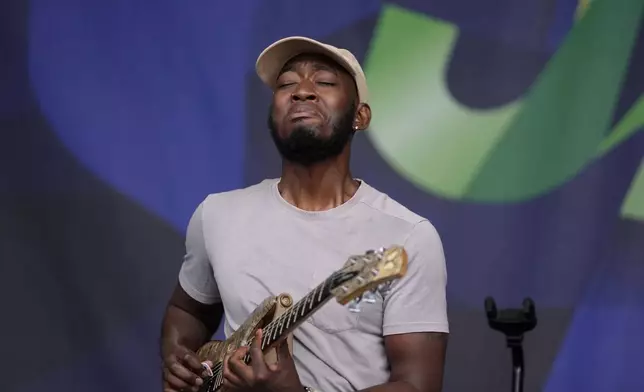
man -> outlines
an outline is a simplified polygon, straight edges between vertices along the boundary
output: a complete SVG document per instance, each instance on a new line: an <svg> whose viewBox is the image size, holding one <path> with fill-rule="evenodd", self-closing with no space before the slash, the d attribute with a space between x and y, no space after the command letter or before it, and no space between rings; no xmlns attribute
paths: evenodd
<svg viewBox="0 0 644 392"><path fill-rule="evenodd" d="M164 391L194 390L203 383L203 369L193 353L212 336L225 312L225 331L227 336L242 324L259 303L269 296L288 291L297 301L342 265L350 255L396 244L404 245L409 257L408 273L392 286L392 291L374 304L366 304L357 315L334 301L328 302L294 332L293 356L284 343L279 349L277 366L267 366L257 345L250 346L251 366L241 361L248 348L238 350L225 359L225 385L229 390L280 391L318 390L324 392L366 390L371 391L432 392L441 390L448 329L446 310L446 269L441 241L433 225L361 180L352 177L349 166L352 135L368 127L371 119L366 80L360 65L350 52L303 37L291 37L273 43L259 56L256 67L259 76L273 91L268 123L273 140L283 160L281 177L238 190L210 195L197 208L188 225L185 258L163 322Z"/></svg>

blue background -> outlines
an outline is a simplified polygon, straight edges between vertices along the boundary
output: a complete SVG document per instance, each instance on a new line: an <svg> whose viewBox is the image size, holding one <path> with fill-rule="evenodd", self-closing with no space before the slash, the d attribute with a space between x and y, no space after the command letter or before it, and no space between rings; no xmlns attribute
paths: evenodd
<svg viewBox="0 0 644 392"><path fill-rule="evenodd" d="M238 188L279 174L279 160L265 128L269 93L252 71L257 54L272 41L287 35L306 35L349 48L363 61L383 3L373 0L309 2L287 1L173 1L9 0L0 4L0 247L3 308L0 329L5 340L0 361L5 391L160 391L159 329L163 309L174 283L182 257L185 226L195 206L209 193ZM502 306L518 306L525 295L535 298L540 325L526 337L526 391L641 391L644 383L638 373L644 358L644 222L619 218L619 209L644 153L644 132L639 132L605 157L592 163L562 187L527 203L487 205L446 200L419 190L401 177L381 158L364 135L357 137L353 161L355 174L434 222L443 239L448 262L451 336L444 391L497 391L510 389L510 358L501 335L488 329L483 310L483 297L493 294ZM390 2L458 25L460 35L448 76L449 88L463 104L481 108L498 106L524 93L573 26L576 1L403 0ZM614 118L616 123L644 90L644 35L641 28Z"/></svg>

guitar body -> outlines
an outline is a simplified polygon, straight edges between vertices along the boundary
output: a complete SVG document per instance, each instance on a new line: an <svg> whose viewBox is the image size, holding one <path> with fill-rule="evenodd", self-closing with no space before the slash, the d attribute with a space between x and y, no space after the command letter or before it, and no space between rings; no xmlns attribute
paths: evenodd
<svg viewBox="0 0 644 392"><path fill-rule="evenodd" d="M248 346L248 342L252 339L257 330L264 327L277 318L293 306L292 296L284 293L277 296L272 296L265 299L251 314L246 320L229 338L224 341L213 340L205 344L196 352L201 362L210 361L215 364L224 360L225 355L241 347ZM276 349L272 348L264 352L264 358L268 364L275 363L277 359ZM287 334L287 341L289 349L292 355L292 334Z"/></svg>
<svg viewBox="0 0 644 392"><path fill-rule="evenodd" d="M289 294L282 294L266 298L234 333L224 341L211 341L205 344L197 351L197 355L202 363L210 360L213 365L198 392L222 392L223 382L223 363L225 356L241 347L250 346L258 329L266 331L262 338L261 347L265 360L269 365L278 361L276 347L286 339L289 351L292 355L292 332L320 307L333 298L343 305L363 299L367 303L372 303L374 294L376 290L385 296L391 282L403 276L407 270L407 254L403 247L396 246L376 251L368 251L362 255L355 255L348 258L343 268L332 274L295 304ZM250 364L252 357L247 353L242 360L245 364Z"/></svg>

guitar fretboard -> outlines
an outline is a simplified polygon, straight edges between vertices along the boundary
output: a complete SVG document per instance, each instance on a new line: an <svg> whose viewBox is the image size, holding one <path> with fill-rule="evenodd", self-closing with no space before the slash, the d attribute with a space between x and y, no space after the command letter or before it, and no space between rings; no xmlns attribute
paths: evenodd
<svg viewBox="0 0 644 392"><path fill-rule="evenodd" d="M331 277L323 282L296 303L279 317L274 320L266 326L263 330L262 342L261 346L262 350L266 349L287 333L295 328L299 323L307 318L311 314L332 297L330 290L332 282Z"/></svg>
<svg viewBox="0 0 644 392"><path fill-rule="evenodd" d="M296 303L279 317L268 324L262 331L262 336L261 349L264 350L268 348L294 329L303 321L334 296L330 291L356 276L354 272L344 272L333 274ZM203 390L210 392L214 392L222 386L223 382L223 362L218 362L213 369L213 375L205 384ZM247 365L251 362L250 351L242 358ZM248 341L248 347L253 343L254 337Z"/></svg>

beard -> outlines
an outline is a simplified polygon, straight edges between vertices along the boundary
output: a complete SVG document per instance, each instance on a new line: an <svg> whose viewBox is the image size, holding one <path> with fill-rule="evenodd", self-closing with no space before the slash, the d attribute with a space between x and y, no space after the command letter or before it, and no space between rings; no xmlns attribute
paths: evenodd
<svg viewBox="0 0 644 392"><path fill-rule="evenodd" d="M331 135L327 137L319 136L318 126L306 125L296 126L286 138L281 138L277 130L277 126L272 115L272 105L269 110L268 124L272 138L280 155L287 161L305 166L309 166L339 156L351 140L355 133L353 126L355 111L355 104L351 104L344 113L337 117L335 121L329 125L332 129Z"/></svg>

